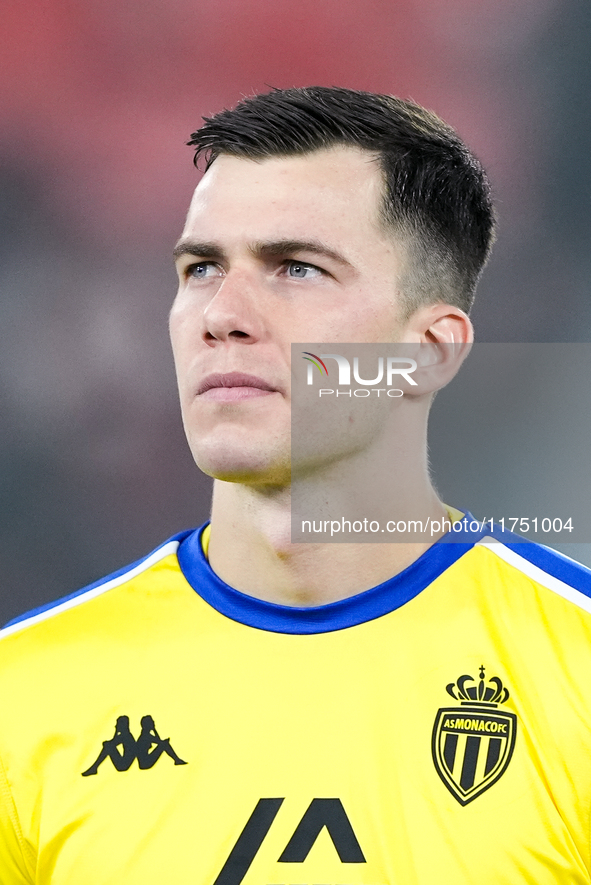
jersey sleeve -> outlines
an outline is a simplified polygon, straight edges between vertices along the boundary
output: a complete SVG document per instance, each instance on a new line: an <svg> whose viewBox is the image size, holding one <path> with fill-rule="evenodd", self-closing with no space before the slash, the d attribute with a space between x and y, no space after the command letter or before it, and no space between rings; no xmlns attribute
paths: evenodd
<svg viewBox="0 0 591 885"><path fill-rule="evenodd" d="M0 758L0 885L31 885L35 882L29 871L24 852L24 844L16 808L2 761Z"/></svg>

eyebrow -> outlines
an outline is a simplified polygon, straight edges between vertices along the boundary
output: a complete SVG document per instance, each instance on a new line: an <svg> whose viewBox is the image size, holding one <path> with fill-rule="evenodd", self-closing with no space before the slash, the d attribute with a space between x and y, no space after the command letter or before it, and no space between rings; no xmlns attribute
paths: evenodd
<svg viewBox="0 0 591 885"><path fill-rule="evenodd" d="M305 252L326 257L333 260L343 266L352 267L351 263L347 260L343 254L333 249L319 240L301 240L282 239L275 241L257 241L249 246L249 251L257 258L279 257L283 255L293 255L297 253ZM188 239L183 239L178 242L173 251L173 256L176 261L185 254L203 258L211 258L220 260L226 257L224 250L218 244L211 242L200 242Z"/></svg>
<svg viewBox="0 0 591 885"><path fill-rule="evenodd" d="M187 239L181 239L176 245L173 250L173 257L175 261L186 255L192 255L196 257L206 257L218 259L222 259L226 256L221 248L214 243L200 242Z"/></svg>
<svg viewBox="0 0 591 885"><path fill-rule="evenodd" d="M298 240L282 239L277 241L265 242L256 242L250 247L250 251L257 257L278 257L282 255L291 255L298 253L305 252L326 257L331 259L342 265L351 267L350 263L343 254L331 248L319 240Z"/></svg>

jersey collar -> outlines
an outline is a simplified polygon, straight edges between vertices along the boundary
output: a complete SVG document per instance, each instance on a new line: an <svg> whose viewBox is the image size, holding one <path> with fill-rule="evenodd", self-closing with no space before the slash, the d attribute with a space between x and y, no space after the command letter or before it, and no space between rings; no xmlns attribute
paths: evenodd
<svg viewBox="0 0 591 885"><path fill-rule="evenodd" d="M181 541L177 553L179 564L185 578L197 594L222 615L247 626L271 632L294 634L315 634L345 629L376 619L397 609L415 597L468 551L482 537L487 534L486 528L477 523L469 512L465 511L461 531L450 531L436 542L406 569L385 582L363 592L339 601L319 606L297 607L271 603L248 595L234 589L221 580L212 569L203 550L202 535L208 524L194 531ZM471 531L471 526L477 526L478 530Z"/></svg>

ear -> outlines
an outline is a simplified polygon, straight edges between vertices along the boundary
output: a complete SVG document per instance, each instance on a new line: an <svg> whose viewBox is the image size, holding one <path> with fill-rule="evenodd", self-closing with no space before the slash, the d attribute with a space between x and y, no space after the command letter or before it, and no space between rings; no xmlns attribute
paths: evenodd
<svg viewBox="0 0 591 885"><path fill-rule="evenodd" d="M430 393L442 388L449 383L458 371L469 352L474 339L473 326L467 314L459 308L445 303L437 303L420 307L410 316L404 335L404 340L416 343L418 370L415 375L418 385L414 395Z"/></svg>

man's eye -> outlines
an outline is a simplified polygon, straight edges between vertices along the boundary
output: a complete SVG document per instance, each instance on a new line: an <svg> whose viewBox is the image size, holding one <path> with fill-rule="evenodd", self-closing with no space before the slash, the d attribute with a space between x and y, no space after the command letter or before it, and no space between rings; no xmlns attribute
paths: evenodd
<svg viewBox="0 0 591 885"><path fill-rule="evenodd" d="M185 272L187 277L199 280L202 280L218 274L219 270L218 266L212 261L206 261L190 265Z"/></svg>
<svg viewBox="0 0 591 885"><path fill-rule="evenodd" d="M323 271L314 265L298 261L290 261L287 265L287 275L292 278L299 279L309 279L320 276L322 275Z"/></svg>

